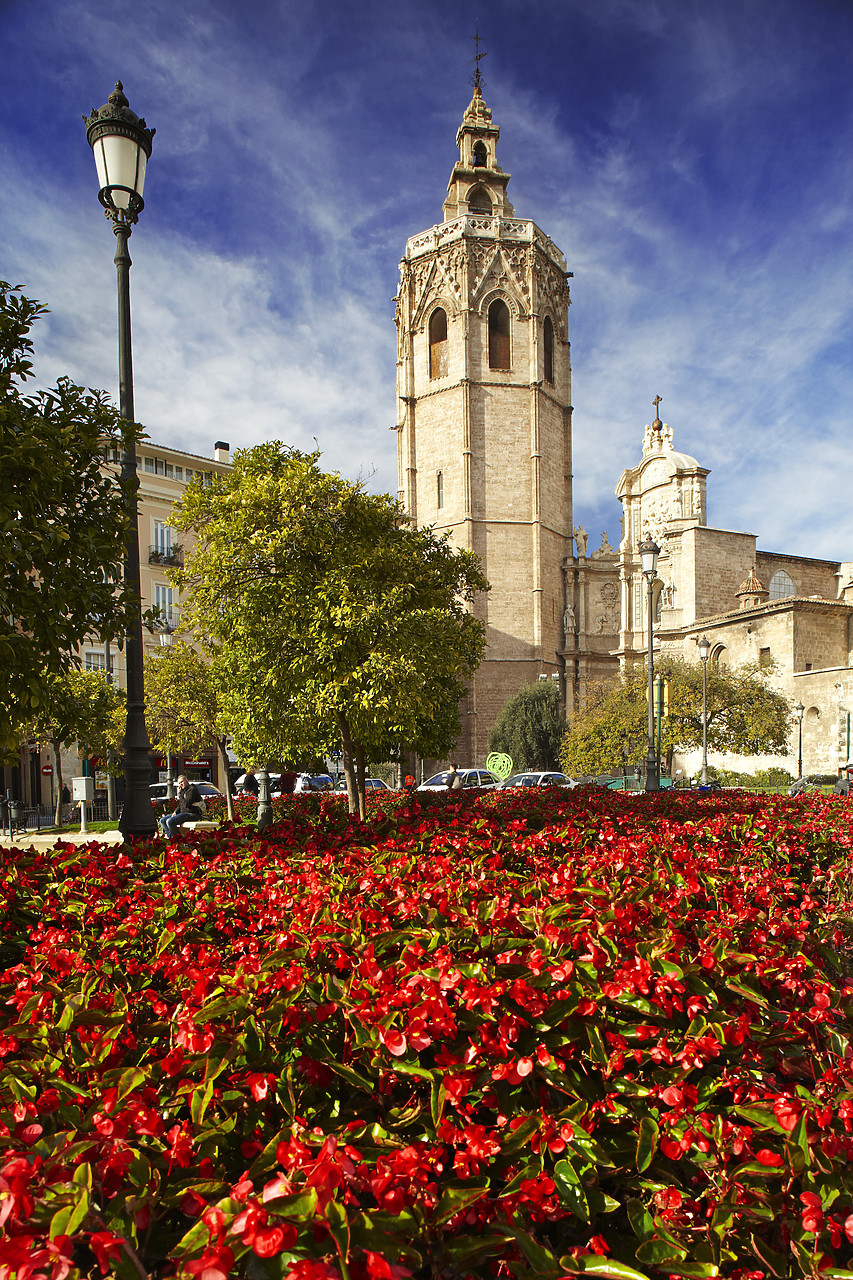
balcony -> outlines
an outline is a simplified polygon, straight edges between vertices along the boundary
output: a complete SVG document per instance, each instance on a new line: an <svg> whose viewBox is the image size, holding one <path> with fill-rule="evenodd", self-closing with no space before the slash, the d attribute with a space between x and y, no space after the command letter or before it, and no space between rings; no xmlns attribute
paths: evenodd
<svg viewBox="0 0 853 1280"><path fill-rule="evenodd" d="M182 567L184 562L183 555L183 548L177 545L168 547L149 546L148 561L149 566Z"/></svg>

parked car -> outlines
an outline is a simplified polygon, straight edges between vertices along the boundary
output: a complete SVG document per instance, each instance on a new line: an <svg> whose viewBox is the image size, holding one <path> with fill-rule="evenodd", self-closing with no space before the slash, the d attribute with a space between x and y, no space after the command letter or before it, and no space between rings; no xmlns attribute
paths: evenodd
<svg viewBox="0 0 853 1280"><path fill-rule="evenodd" d="M365 778L365 790L383 790L390 791L391 789L384 780L376 778ZM345 792L347 788L345 779L341 779L338 783L335 789L336 793Z"/></svg>
<svg viewBox="0 0 853 1280"><path fill-rule="evenodd" d="M168 783L164 782L150 785L151 800L153 805L161 804L167 800ZM217 797L222 798L222 793L218 788L210 783L200 782L193 782L205 801ZM173 783L175 794L177 796L177 786Z"/></svg>
<svg viewBox="0 0 853 1280"><path fill-rule="evenodd" d="M331 791L335 788L331 776L327 774L317 774L299 773L294 788L294 794L313 792Z"/></svg>
<svg viewBox="0 0 853 1280"><path fill-rule="evenodd" d="M234 788L237 795L254 796L254 792L245 790L244 785L246 774L242 773L235 781ZM276 772L269 772L270 790L271 794L275 794L280 793L280 788L281 774Z"/></svg>
<svg viewBox="0 0 853 1280"><path fill-rule="evenodd" d="M500 789L506 789L520 787L539 787L558 786L572 788L576 786L575 781L567 775L557 772L526 772L513 775L500 783Z"/></svg>
<svg viewBox="0 0 853 1280"><path fill-rule="evenodd" d="M467 789L496 789L500 784L500 780L490 770L473 768L457 769L462 781L462 788ZM445 770L434 775L417 787L416 791L447 791L447 780L450 770Z"/></svg>

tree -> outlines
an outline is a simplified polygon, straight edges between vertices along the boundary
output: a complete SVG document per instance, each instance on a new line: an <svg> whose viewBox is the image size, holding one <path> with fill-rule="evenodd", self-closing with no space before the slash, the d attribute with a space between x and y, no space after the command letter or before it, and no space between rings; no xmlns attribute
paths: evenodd
<svg viewBox="0 0 853 1280"><path fill-rule="evenodd" d="M566 731L566 723L559 688L555 682L542 680L524 687L505 704L489 737L489 751L505 752L512 760L514 771L529 770L551 770L557 767L562 739Z"/></svg>
<svg viewBox="0 0 853 1280"><path fill-rule="evenodd" d="M747 755L771 753L786 756L793 712L786 697L768 685L772 669L748 663L740 668L707 667L708 747L714 751ZM575 717L563 741L561 760L568 773L587 775L608 771L636 761L646 754L648 729L647 674L644 664L627 668L612 686L601 689L587 711ZM702 747L702 667L675 656L663 655L656 662L656 673L669 681L668 709L661 726L661 754Z"/></svg>
<svg viewBox="0 0 853 1280"><path fill-rule="evenodd" d="M0 582L0 664L5 680L5 696L0 701L0 754L9 759L17 750L16 724L48 709L55 691L46 677L72 669L75 650L89 634L112 640L125 634L130 599L122 584L122 556L129 516L128 493L106 459L140 434L138 426L126 423L102 392L86 392L63 377L54 389L25 396L20 385L32 376L30 328L46 308L24 296L17 287L0 280L0 530L3 536L5 564Z"/></svg>
<svg viewBox="0 0 853 1280"><path fill-rule="evenodd" d="M150 738L156 750L168 756L178 753L196 753L214 742L218 752L221 776L225 779L225 793L228 818L234 820L233 803L229 781L228 733L224 725L222 702L218 692L215 672L196 650L180 640L145 655L146 722Z"/></svg>
<svg viewBox="0 0 853 1280"><path fill-rule="evenodd" d="M71 669L57 673L42 671L39 676L39 687L45 691L46 704L29 719L18 724L15 730L16 741L31 737L41 742L49 742L54 752L56 788L55 805L55 823L60 825L63 782L61 749L80 742L87 754L99 756L104 762L121 755L126 716L125 695L100 672Z"/></svg>
<svg viewBox="0 0 853 1280"><path fill-rule="evenodd" d="M383 758L403 742L428 755L448 751L459 732L458 703L484 649L484 628L468 608L477 591L489 589L475 555L409 523L400 505L388 495L368 495L361 484L319 470L319 453L306 455L271 442L236 454L232 474L189 486L172 525L195 534L196 546L172 579L186 592L184 621L208 637L221 677L222 698L236 748L243 758L260 761L314 754L336 742L341 746L351 811L364 812L364 761Z"/></svg>

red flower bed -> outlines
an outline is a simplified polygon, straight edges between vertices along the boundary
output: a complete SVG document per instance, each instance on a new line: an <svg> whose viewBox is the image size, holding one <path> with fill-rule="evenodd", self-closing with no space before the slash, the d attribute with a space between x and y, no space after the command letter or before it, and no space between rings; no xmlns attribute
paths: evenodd
<svg viewBox="0 0 853 1280"><path fill-rule="evenodd" d="M853 967L848 949L853 822L837 800L673 795L635 797L595 791L408 799L373 805L371 823L347 825L337 801L288 805L262 839L230 831L136 846L5 854L0 889L5 906L0 979L0 1280L125 1275L371 1280L436 1277L839 1276L853 1263Z"/></svg>

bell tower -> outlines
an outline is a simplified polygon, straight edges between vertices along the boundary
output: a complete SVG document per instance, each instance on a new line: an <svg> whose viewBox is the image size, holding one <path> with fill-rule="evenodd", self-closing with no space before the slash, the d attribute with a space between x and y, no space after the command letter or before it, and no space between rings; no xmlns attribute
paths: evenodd
<svg viewBox="0 0 853 1280"><path fill-rule="evenodd" d="M461 709L462 735L456 752L460 766L484 762L488 736L506 699L540 677L564 680L564 562L572 557L571 388L567 270L563 254L533 221L516 217L507 197L508 174L497 164L498 131L474 74L474 93L457 134L459 157L452 170L441 222L407 241L395 314L398 336L397 416L399 497L414 520L448 533L455 544L479 554L492 589L473 606L487 626L487 652Z"/></svg>

